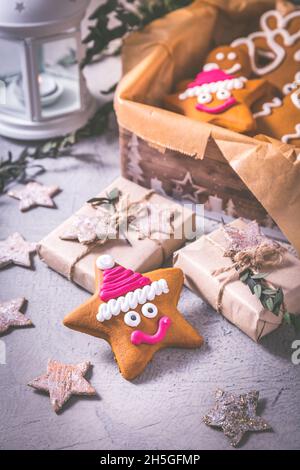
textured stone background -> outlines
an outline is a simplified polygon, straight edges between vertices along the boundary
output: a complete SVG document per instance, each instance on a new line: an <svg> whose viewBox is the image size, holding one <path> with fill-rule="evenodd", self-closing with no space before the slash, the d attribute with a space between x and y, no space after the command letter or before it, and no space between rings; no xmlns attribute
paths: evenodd
<svg viewBox="0 0 300 470"><path fill-rule="evenodd" d="M108 345L103 341L66 329L61 322L64 315L85 300L90 295L49 269L35 257L35 270L11 267L0 271L0 301L24 295L29 301L27 312L35 327L14 331L2 337L6 348L6 365L0 365L0 449L230 449L229 444L222 433L202 424L202 416L212 407L214 390L218 387L231 391L242 392L257 388L261 394L259 411L273 427L273 432L252 433L243 440L243 449L300 449L300 402L299 398L300 380L300 367L291 363L291 346L294 336L290 328L284 327L267 337L258 345L217 314L199 298L185 289L179 305L189 321L204 335L206 343L200 350L190 351L176 349L160 351L142 375L132 383L125 381L119 373ZM58 209L37 208L25 214L18 212L18 202L5 196L0 197L0 239L6 238L12 231L19 230L28 240L38 241L111 181L119 174L118 140L116 128L114 124L105 136L80 144L76 158L68 157L55 162L46 162L48 171L38 179L45 184L57 184L64 190L55 199ZM48 397L35 392L25 385L28 381L44 372L49 357L72 363L89 360L95 365L88 377L100 396L93 398L72 398L61 415L57 416L51 409ZM98 89L108 87L120 70L119 59L109 59L88 69L88 82L96 95ZM8 148L15 149L15 144L1 139L1 155Z"/></svg>

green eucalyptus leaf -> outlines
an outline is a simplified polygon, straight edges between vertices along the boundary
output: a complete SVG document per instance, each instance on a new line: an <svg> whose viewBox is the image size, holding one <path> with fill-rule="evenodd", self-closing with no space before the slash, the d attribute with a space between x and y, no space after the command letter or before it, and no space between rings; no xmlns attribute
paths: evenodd
<svg viewBox="0 0 300 470"><path fill-rule="evenodd" d="M260 284L256 284L253 289L254 290L254 294L259 298L257 299L260 299L262 292L262 288Z"/></svg>
<svg viewBox="0 0 300 470"><path fill-rule="evenodd" d="M266 305L268 310L272 312L273 312L274 304L273 299L272 301L272 297L271 299L270 297L266 299Z"/></svg>
<svg viewBox="0 0 300 470"><path fill-rule="evenodd" d="M263 294L270 296L271 294L271 296L275 296L277 294L277 290L275 289L263 289ZM274 300L275 302L275 299Z"/></svg>
<svg viewBox="0 0 300 470"><path fill-rule="evenodd" d="M245 282L249 277L249 273L250 274L248 270L244 272L244 274L243 272L239 278L241 282Z"/></svg>

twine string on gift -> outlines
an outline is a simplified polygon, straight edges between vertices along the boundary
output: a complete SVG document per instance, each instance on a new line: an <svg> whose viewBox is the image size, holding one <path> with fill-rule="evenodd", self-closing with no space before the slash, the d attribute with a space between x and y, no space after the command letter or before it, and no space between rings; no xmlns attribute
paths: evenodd
<svg viewBox="0 0 300 470"><path fill-rule="evenodd" d="M216 308L218 312L221 312L222 306L222 301L225 287L230 283L240 278L240 277L246 270L251 269L254 274L259 273L262 268L274 268L279 266L283 261L283 255L286 249L276 242L269 243L269 241L265 241L256 246L244 249L230 255L231 260L233 264L227 267L222 267L212 272L212 276L218 276L223 273L229 273L221 284L216 301ZM275 287L271 282L265 281L267 285L271 288Z"/></svg>
<svg viewBox="0 0 300 470"><path fill-rule="evenodd" d="M111 231L115 231L115 234L119 230L130 245L130 242L127 237L126 232L128 226L136 232L139 240L141 240L149 237L150 233L146 234L142 229L137 222L142 217L147 215L149 218L150 212L150 207L146 204L155 192L154 190L149 190L143 197L136 201L130 202L129 198L127 194L122 195L118 201L119 202L112 201L114 211L111 215L108 223L106 236L103 238L98 238L93 242L85 246L82 251L78 254L69 267L68 274L68 279L72 281L74 277L74 271L78 262L94 250L95 247L106 243L110 238ZM98 204L98 200L102 202L103 198L94 198L91 204L97 211L107 216L109 210L103 208L101 205L96 208ZM162 241L159 239L154 239L154 242L160 247L162 256L162 263L164 263L166 259L166 253ZM171 233L174 233L173 219L174 221L174 213L172 213L170 223ZM167 233L160 229L159 233L162 234Z"/></svg>

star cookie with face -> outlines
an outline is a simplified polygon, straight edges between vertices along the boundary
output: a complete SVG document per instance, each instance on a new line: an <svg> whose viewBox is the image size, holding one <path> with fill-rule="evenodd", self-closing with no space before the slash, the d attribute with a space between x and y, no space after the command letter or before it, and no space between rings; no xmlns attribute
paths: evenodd
<svg viewBox="0 0 300 470"><path fill-rule="evenodd" d="M190 82L186 81L179 83L178 90L175 94L167 96L165 102L168 109L178 112L196 120L202 121L221 126L237 132L247 132L255 130L256 125L250 108L252 104L267 93L269 86L267 82L263 80L249 80L244 77L236 77L218 69L207 71L203 71L199 73L194 81Z"/></svg>
<svg viewBox="0 0 300 470"><path fill-rule="evenodd" d="M254 115L257 121L257 128L259 132L275 138L282 141L284 143L294 145L300 148L300 85L294 84L293 91L281 100L277 98L270 102L264 103L261 110Z"/></svg>
<svg viewBox="0 0 300 470"><path fill-rule="evenodd" d="M168 347L196 348L202 345L203 339L193 327L186 321L177 308L179 298L183 283L183 274L181 270L176 268L160 269L143 275L116 264L110 255L103 255L97 258L95 272L95 293L89 300L65 317L64 325L75 330L104 339L110 344L121 373L126 380L131 380L141 374L156 352L161 349Z"/></svg>

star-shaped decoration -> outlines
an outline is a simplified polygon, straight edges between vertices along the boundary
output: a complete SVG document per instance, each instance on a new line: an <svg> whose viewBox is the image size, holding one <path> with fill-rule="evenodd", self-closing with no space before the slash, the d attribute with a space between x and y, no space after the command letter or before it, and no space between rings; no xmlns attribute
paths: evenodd
<svg viewBox="0 0 300 470"><path fill-rule="evenodd" d="M40 206L53 208L52 207L56 206L51 198L61 190L58 186L45 186L39 183L35 182L30 182L24 186L24 188L17 190L10 190L8 193L9 196L20 200L19 207L21 211L26 211L33 207Z"/></svg>
<svg viewBox="0 0 300 470"><path fill-rule="evenodd" d="M25 10L25 6L23 2L17 2L15 5L15 10L20 13L21 13Z"/></svg>
<svg viewBox="0 0 300 470"><path fill-rule="evenodd" d="M29 386L44 392L49 393L51 405L56 413L60 411L62 407L72 395L96 395L96 391L84 377L91 366L90 362L84 362L74 365L65 364L51 359L48 361L47 372L28 383Z"/></svg>
<svg viewBox="0 0 300 470"><path fill-rule="evenodd" d="M230 254L235 254L241 251L255 247L259 245L264 242L274 243L262 234L259 226L256 221L251 221L253 222L248 223L244 230L233 226L229 224L223 226L223 230L225 231L225 235L229 242L229 246L227 248L226 253Z"/></svg>
<svg viewBox="0 0 300 470"><path fill-rule="evenodd" d="M208 195L207 189L203 187L199 186L194 183L191 175L189 171L187 171L183 179L179 181L175 179L171 181L176 185L173 191L173 196L181 199L188 200L194 203L199 203L200 197L204 195Z"/></svg>
<svg viewBox="0 0 300 470"><path fill-rule="evenodd" d="M191 96L184 99L180 98L186 91L191 80L186 80L178 84L178 91L174 94L166 96L164 100L167 108L171 110L196 120L221 126L237 132L247 132L255 130L256 124L251 109L252 104L261 98L266 97L270 89L270 84L265 80L258 79L256 80L246 80L243 88L231 90L231 99L235 101L235 104L226 109L212 113L197 109L198 103L197 96ZM211 93L211 100L208 105L203 105L204 108L214 107L221 110L223 105L227 100L218 98L216 94Z"/></svg>
<svg viewBox="0 0 300 470"><path fill-rule="evenodd" d="M76 240L83 244L89 244L97 240L105 241L109 238L116 238L116 229L110 225L110 216L107 214L102 214L98 216L83 216L81 215L75 216L71 226L60 237L61 239L66 240Z"/></svg>
<svg viewBox="0 0 300 470"><path fill-rule="evenodd" d="M158 350L169 347L197 348L202 345L203 339L193 327L189 324L178 310L177 305L183 284L183 272L177 268L160 269L142 275L126 269L114 263L109 255L104 255L97 258L95 272L95 291L92 297L64 318L64 325L75 330L104 339L109 342L120 370L125 379L131 380L140 375ZM151 285L146 285L136 291L127 291L127 297L120 294L107 302L102 300L101 295L104 283L107 282L107 276L114 276L113 289L120 283L121 287L127 284L126 278L129 276L132 281L141 287L140 281L149 281ZM121 302L130 298L131 303L126 310L110 314L104 319L99 317L102 307L116 306ZM156 295L147 296L151 291L153 294L152 286L161 286L161 282L169 287ZM99 260L105 264L110 272L103 272L103 267L99 268ZM139 292L142 303L132 301ZM145 294L147 299L141 299ZM132 282L128 281L131 287ZM147 302L150 297L151 301Z"/></svg>
<svg viewBox="0 0 300 470"><path fill-rule="evenodd" d="M0 241L0 269L7 265L12 264L27 267L31 267L31 263L30 254L36 251L36 243L26 242L24 239L18 232L15 232L6 239L7 240Z"/></svg>
<svg viewBox="0 0 300 470"><path fill-rule="evenodd" d="M256 411L259 397L259 391L251 391L245 394L238 395L218 389L215 395L215 405L207 415L203 417L204 423L210 426L223 428L222 429L225 435L229 438L231 445L237 446L246 432L251 431L261 431L270 430L271 426L262 418L256 415Z"/></svg>
<svg viewBox="0 0 300 470"><path fill-rule="evenodd" d="M11 327L20 327L32 325L31 320L25 318L24 314L20 312L20 310L25 302L25 298L17 298L0 304L0 334L4 333Z"/></svg>

